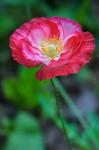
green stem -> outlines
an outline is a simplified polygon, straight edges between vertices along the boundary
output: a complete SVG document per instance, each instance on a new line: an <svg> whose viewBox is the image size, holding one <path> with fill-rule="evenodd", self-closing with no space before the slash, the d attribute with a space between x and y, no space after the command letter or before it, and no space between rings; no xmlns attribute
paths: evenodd
<svg viewBox="0 0 99 150"><path fill-rule="evenodd" d="M56 88L53 82L53 79L51 79L51 81L53 88L56 99L56 102L58 114L59 117L62 125L65 137L68 148L68 150L72 150L71 142L70 142L66 128L65 123L65 121L60 107L60 103L58 97L58 93Z"/></svg>
<svg viewBox="0 0 99 150"><path fill-rule="evenodd" d="M72 100L66 91L58 80L59 79L53 78L52 80L55 87L64 99L65 101L65 102L73 112L78 119L82 125L84 129L87 129L89 127L87 123L83 117L82 117L81 113L76 106L72 101ZM97 137L95 137L93 132L91 132L90 137L94 144L97 150L99 150L99 147L96 141L97 141L96 138Z"/></svg>
<svg viewBox="0 0 99 150"><path fill-rule="evenodd" d="M73 112L76 116L80 122L83 126L85 129L87 126L85 120L83 119L81 114L77 108L74 104L66 91L67 90L63 90L65 89L63 88L58 80L59 79L53 78L53 82L55 86L62 96L64 98L65 102Z"/></svg>

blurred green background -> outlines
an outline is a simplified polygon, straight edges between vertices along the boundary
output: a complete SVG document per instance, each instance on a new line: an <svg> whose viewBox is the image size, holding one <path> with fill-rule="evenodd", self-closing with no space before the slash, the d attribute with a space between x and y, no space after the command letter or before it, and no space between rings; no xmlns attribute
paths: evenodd
<svg viewBox="0 0 99 150"><path fill-rule="evenodd" d="M37 81L35 77L36 68L28 69L18 64L12 59L11 55L11 51L9 47L9 38L13 31L17 28L22 24L32 18L37 17L46 16L44 17L57 16L67 17L77 21L81 24L84 31L89 31L95 35L96 48L91 63L87 65L77 74L58 78L67 92L69 93L73 101L76 105L78 109L81 113L84 119L90 123L89 127L83 128L83 126L74 114L72 110L64 104L64 100L60 95L61 104L65 119L65 123L69 137L72 143L73 150L95 150L95 148L99 150L99 56L98 52L99 44L99 0L0 0L0 82L0 146L0 150L66 150L67 146L63 135L60 121L57 115L55 99L53 92L53 89L49 80L43 81ZM93 135L93 141L90 139Z"/></svg>

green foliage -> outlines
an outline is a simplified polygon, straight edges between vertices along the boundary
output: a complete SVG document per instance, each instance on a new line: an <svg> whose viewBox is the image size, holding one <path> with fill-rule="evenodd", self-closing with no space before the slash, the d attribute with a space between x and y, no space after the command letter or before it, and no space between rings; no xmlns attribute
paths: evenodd
<svg viewBox="0 0 99 150"><path fill-rule="evenodd" d="M35 118L29 114L24 112L19 112L19 113L16 118L13 122L13 129L8 135L8 139L6 145L5 144L4 150L31 150L35 149L36 150L43 150L45 149L44 144L43 137L40 127L39 122L35 119L37 118ZM5 128L9 128L8 126Z"/></svg>
<svg viewBox="0 0 99 150"><path fill-rule="evenodd" d="M88 116L89 119L87 120L91 123L91 127L86 128L86 130L79 131L79 126L77 124L73 123L68 123L66 120L65 124L69 137L74 145L75 145L80 148L82 149L80 150L93 150L93 146L92 146L90 137L91 137L93 132L94 136L94 137L97 143L97 144L99 148L99 141L98 143L99 139L99 126L98 128L99 122L99 116L98 116L94 113L90 113ZM57 122L57 124L59 128L62 128L61 121L60 123L58 119Z"/></svg>
<svg viewBox="0 0 99 150"><path fill-rule="evenodd" d="M32 150L34 148L37 150L44 150L44 143L42 133L39 122L38 122L36 118L35 118L29 114L24 112L18 112L17 116L13 121L8 119L7 118L2 121L2 124L7 134L8 139L6 144L4 148L4 150L13 150L13 149L17 150L22 150L28 148L28 150ZM79 128L78 124L74 123L67 123L69 122L65 120L65 126L67 130L70 140L71 138L72 143L78 147L82 150L93 150L93 147L90 142L90 137L93 131L94 131L94 135L95 135L97 140L97 144L99 145L98 140L99 142L99 130L98 126L99 122L99 118L96 114L92 113L88 115L89 121L92 123L92 127L85 130L80 131ZM60 119L54 116L52 119L56 124L58 128L62 129L62 125L61 124Z"/></svg>
<svg viewBox="0 0 99 150"><path fill-rule="evenodd" d="M22 5L33 4L31 5L36 4L40 2L40 0L27 0L29 1L25 0L20 0L22 1L18 0L1 0L0 3L3 4L10 5L8 4L13 5Z"/></svg>
<svg viewBox="0 0 99 150"><path fill-rule="evenodd" d="M3 14L1 15L0 13L0 21L1 19L0 28L0 36L4 35L4 34L8 33L8 31L12 29L15 25L15 22L14 22L12 17L7 14Z"/></svg>
<svg viewBox="0 0 99 150"><path fill-rule="evenodd" d="M90 137L91 137L93 132L94 138L94 139L96 142L99 148L99 141L98 143L99 139L99 130L98 126L99 122L99 116L98 116L94 113L90 113L88 116L89 120L88 118L88 122L92 123L91 124L91 127L86 128L86 131L85 129L76 141L76 144L80 146L82 149L87 150L93 150L93 148L91 144Z"/></svg>
<svg viewBox="0 0 99 150"><path fill-rule="evenodd" d="M36 79L35 75L36 71L38 70L34 68L30 69L25 68L21 68L18 75L15 76L17 77L12 77L11 79L7 79L3 81L3 87L5 96L11 101L15 103L24 108L31 108L36 106L39 105L39 97L43 96L45 100L49 99L49 96L51 99L51 94L52 93L48 92L48 81L41 81L41 82Z"/></svg>
<svg viewBox="0 0 99 150"><path fill-rule="evenodd" d="M49 82L47 81L43 81L41 82L36 80L35 76L35 72L38 70L34 68L32 69L27 69L23 67L21 67L17 76L12 79L8 79L3 82L3 87L5 94L9 99L10 100L19 105L21 105L21 107L28 108L35 107L39 105L41 109L41 113L46 117L50 117L51 118L58 128L62 129L62 127L61 123L59 119L56 115L56 108L55 99L54 99L52 94L47 91L51 91L50 87L48 85ZM93 131L94 133L96 142L97 142L98 145L99 137L99 133L97 123L99 122L99 118L95 115L91 114L89 117L89 121L91 122L92 126L91 128L88 128L81 133L79 133L79 128L77 124L71 124L66 121L65 124L69 136L73 143L74 144L81 148L83 150L93 150L93 149L90 143L91 143L90 137L91 137ZM13 139L15 142L15 138L19 144L19 139L23 139L21 140L20 140L23 144L26 139L28 142L29 137L27 135L23 137L24 131L23 129L25 129L25 132L35 132L39 130L37 124L34 126L38 128L34 130L33 131L32 124L33 126L32 122L30 122L29 117L26 122L25 124L24 120L27 120L22 116L22 118L20 114L14 122L14 125L17 127L13 127L11 124L10 131L14 128L15 133L11 132L11 136L12 137L8 136L8 142L6 146L7 149L3 149L6 150L12 150L10 146L10 148L9 147L9 145L13 146ZM82 80L87 80L85 79L89 77L90 72L88 68L85 69L77 75L77 79ZM27 124L29 121L30 123L28 124L30 124L29 129ZM21 135L15 131L20 131ZM17 148L20 150L20 146ZM6 132L9 133L9 131ZM10 144L8 144L8 143L12 143ZM29 145L31 145L30 142ZM33 141L32 137L31 138ZM35 88L34 86L35 84ZM27 96L26 94L27 92Z"/></svg>
<svg viewBox="0 0 99 150"><path fill-rule="evenodd" d="M2 84L4 93L5 95L8 99L10 101L22 108L28 109L29 108L34 108L38 106L40 106L42 113L44 116L52 118L56 116L56 105L54 97L52 93L52 89L51 88L48 80L44 81L38 81L35 76L37 70L36 68L28 69L24 67L21 67L19 72L16 76L9 79L4 80Z"/></svg>
<svg viewBox="0 0 99 150"><path fill-rule="evenodd" d="M88 14L90 4L90 0L83 0L81 6L80 8L79 6L79 12L77 16L77 20L81 23L84 23L86 18Z"/></svg>
<svg viewBox="0 0 99 150"><path fill-rule="evenodd" d="M88 81L93 80L93 79L90 69L87 67L85 67L82 69L81 70L79 73L75 74L75 78L79 81Z"/></svg>
<svg viewBox="0 0 99 150"><path fill-rule="evenodd" d="M98 142L99 140L99 116L94 113L91 113L88 115L88 119L91 125L91 129L94 130L94 134L96 135L97 139ZM98 144L99 146L99 141ZM89 131L90 133L90 130Z"/></svg>

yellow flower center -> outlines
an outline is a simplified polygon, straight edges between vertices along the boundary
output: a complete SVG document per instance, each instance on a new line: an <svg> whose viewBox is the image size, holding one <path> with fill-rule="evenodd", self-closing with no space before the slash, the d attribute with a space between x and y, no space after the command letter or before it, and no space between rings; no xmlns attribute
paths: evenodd
<svg viewBox="0 0 99 150"><path fill-rule="evenodd" d="M60 39L58 39L54 36L50 38L49 39L48 41L44 40L46 39L42 40L41 44L42 54L48 56L51 60L59 57L62 51L62 40Z"/></svg>

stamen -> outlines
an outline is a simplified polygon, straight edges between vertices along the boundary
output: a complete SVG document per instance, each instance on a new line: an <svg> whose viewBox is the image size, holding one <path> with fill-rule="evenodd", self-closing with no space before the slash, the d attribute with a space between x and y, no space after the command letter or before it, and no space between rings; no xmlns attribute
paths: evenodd
<svg viewBox="0 0 99 150"><path fill-rule="evenodd" d="M42 40L41 44L42 54L47 56L51 58L51 60L56 58L60 56L62 51L62 47L63 49L62 44L62 40L60 39L58 39L54 36L52 37L47 41L46 40Z"/></svg>

